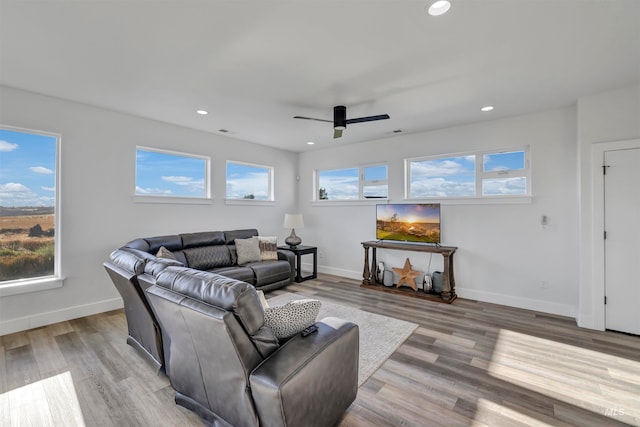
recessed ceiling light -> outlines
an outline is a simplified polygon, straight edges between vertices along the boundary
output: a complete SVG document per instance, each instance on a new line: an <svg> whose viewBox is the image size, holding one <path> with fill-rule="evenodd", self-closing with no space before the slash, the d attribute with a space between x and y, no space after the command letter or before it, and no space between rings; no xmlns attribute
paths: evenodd
<svg viewBox="0 0 640 427"><path fill-rule="evenodd" d="M307 144L308 145L313 145L316 143L312 141L308 141Z"/></svg>
<svg viewBox="0 0 640 427"><path fill-rule="evenodd" d="M450 9L451 5L450 1L444 0L439 0L434 2L429 6L427 10L430 15L433 16L439 16L444 14Z"/></svg>
<svg viewBox="0 0 640 427"><path fill-rule="evenodd" d="M196 113L200 115L207 115L208 113L208 111L200 109L195 111L197 112Z"/></svg>
<svg viewBox="0 0 640 427"><path fill-rule="evenodd" d="M488 112L493 110L494 108L494 107L490 105L486 105L486 106L481 107L481 111L484 112Z"/></svg>

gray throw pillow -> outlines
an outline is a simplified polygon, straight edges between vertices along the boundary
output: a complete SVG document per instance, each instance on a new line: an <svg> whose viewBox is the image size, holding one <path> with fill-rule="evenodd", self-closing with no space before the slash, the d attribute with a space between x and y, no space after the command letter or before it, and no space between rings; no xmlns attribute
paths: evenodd
<svg viewBox="0 0 640 427"><path fill-rule="evenodd" d="M309 299L291 301L281 306L266 308L264 311L265 325L269 327L277 338L282 339L290 337L302 331L302 330L315 323L321 306L321 302L317 300Z"/></svg>
<svg viewBox="0 0 640 427"><path fill-rule="evenodd" d="M177 260L174 254L166 248L163 246L161 246L156 254L156 257L161 258L169 259L173 260Z"/></svg>
<svg viewBox="0 0 640 427"><path fill-rule="evenodd" d="M259 239L250 238L248 239L235 239L235 243L237 256L237 261L238 265L241 265L253 262L257 262L261 261L261 258L259 244Z"/></svg>

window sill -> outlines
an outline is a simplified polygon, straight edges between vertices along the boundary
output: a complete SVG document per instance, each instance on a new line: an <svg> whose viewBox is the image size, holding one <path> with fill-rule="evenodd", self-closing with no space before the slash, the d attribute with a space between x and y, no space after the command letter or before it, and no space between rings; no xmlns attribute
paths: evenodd
<svg viewBox="0 0 640 427"><path fill-rule="evenodd" d="M202 198L180 197L147 196L133 195L132 199L134 203L146 203L169 204L198 204L196 205L212 204L214 199L210 198Z"/></svg>
<svg viewBox="0 0 640 427"><path fill-rule="evenodd" d="M46 290L58 288L62 287L64 283L64 279L62 278L51 277L51 278L38 279L28 280L30 279L8 282L4 285L0 285L0 297L15 295Z"/></svg>
<svg viewBox="0 0 640 427"><path fill-rule="evenodd" d="M225 205L248 205L271 206L275 206L276 202L273 200L266 200L246 199L225 199Z"/></svg>
<svg viewBox="0 0 640 427"><path fill-rule="evenodd" d="M386 198L371 198L373 199L341 200L317 200L311 201L311 206L346 206L369 205L374 205L378 204L387 203L391 201L390 199Z"/></svg>
<svg viewBox="0 0 640 427"><path fill-rule="evenodd" d="M473 197L441 198L404 199L403 201L409 203L438 203L442 205L459 205L474 204L478 205L483 204L530 204L533 200L533 196L528 195L524 196L495 196Z"/></svg>

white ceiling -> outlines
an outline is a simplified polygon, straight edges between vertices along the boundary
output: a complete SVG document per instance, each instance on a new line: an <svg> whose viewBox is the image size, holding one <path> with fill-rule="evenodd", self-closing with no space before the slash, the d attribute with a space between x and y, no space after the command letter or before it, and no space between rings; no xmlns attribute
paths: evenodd
<svg viewBox="0 0 640 427"><path fill-rule="evenodd" d="M67 1L0 0L0 84L217 133L222 129L230 130L227 136L294 151L303 151L388 137L401 128L405 134L571 105L581 96L640 83L640 0L453 0L449 14L434 18L425 13L426 1L388 0L355 0L153 1L129 0ZM341 139L333 140L332 124L292 119L294 115L331 119L333 105L347 105L347 118L389 113L390 120L349 125ZM496 106L492 113L481 113L479 108L488 103ZM203 117L194 112L199 108L210 111Z"/></svg>

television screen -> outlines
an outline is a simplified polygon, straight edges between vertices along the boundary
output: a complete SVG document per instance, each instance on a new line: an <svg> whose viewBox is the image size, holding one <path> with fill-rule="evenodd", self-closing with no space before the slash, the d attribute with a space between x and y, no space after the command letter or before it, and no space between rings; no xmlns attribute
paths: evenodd
<svg viewBox="0 0 640 427"><path fill-rule="evenodd" d="M381 240L388 240L423 243L440 244L440 204L378 204L376 207L376 239Z"/></svg>

